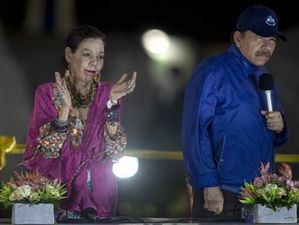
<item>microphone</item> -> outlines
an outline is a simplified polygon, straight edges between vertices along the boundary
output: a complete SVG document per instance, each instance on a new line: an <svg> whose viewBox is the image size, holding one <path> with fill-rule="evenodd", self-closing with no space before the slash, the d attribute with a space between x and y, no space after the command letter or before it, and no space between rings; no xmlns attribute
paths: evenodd
<svg viewBox="0 0 299 225"><path fill-rule="evenodd" d="M264 73L260 75L259 82L259 86L261 90L265 92L267 103L268 110L269 112L273 112L272 102L271 93L274 85L273 84L273 78L271 74L269 73Z"/></svg>

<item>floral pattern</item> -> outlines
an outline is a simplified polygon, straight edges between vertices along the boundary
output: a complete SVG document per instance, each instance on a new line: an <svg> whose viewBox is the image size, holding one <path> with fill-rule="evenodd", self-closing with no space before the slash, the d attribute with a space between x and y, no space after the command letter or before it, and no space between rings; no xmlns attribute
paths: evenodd
<svg viewBox="0 0 299 225"><path fill-rule="evenodd" d="M119 127L115 135L112 137L106 134L105 136L106 146L106 152L105 150L106 155L110 158L112 162L118 162L119 160L123 155L127 144L127 140L125 135L123 129Z"/></svg>

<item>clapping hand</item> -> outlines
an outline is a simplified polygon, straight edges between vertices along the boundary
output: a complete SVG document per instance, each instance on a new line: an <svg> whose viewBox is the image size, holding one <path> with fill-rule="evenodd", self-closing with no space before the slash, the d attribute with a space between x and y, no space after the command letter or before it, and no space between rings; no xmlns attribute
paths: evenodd
<svg viewBox="0 0 299 225"><path fill-rule="evenodd" d="M136 84L137 73L135 71L130 79L126 79L128 78L128 74L123 74L119 80L114 84L110 92L109 98L112 102L116 104L118 100L124 96L125 96L130 93L133 92L134 89Z"/></svg>
<svg viewBox="0 0 299 225"><path fill-rule="evenodd" d="M69 111L72 105L70 94L70 93L67 87L65 79L61 78L60 74L59 72L55 72L55 77L56 83L55 83L61 103L61 109Z"/></svg>

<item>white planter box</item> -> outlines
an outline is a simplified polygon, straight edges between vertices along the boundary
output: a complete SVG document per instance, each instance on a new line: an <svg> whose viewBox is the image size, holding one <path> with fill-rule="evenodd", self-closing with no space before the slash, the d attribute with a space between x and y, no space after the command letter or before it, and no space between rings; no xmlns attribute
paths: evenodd
<svg viewBox="0 0 299 225"><path fill-rule="evenodd" d="M259 204L258 204L254 206L253 211L253 223L297 223L297 205L293 205L289 210L285 207L279 208L275 211Z"/></svg>
<svg viewBox="0 0 299 225"><path fill-rule="evenodd" d="M15 203L12 208L12 224L53 224L55 223L54 216L54 208L53 204L33 204Z"/></svg>

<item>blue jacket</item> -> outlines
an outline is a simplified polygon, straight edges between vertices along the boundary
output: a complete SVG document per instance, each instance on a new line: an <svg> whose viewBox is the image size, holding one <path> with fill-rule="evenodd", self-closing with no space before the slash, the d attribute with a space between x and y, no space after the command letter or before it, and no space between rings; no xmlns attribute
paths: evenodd
<svg viewBox="0 0 299 225"><path fill-rule="evenodd" d="M232 45L227 52L221 55L204 60L196 69L186 88L184 106L182 130L182 146L185 164L186 169L190 178L191 185L198 189L214 186L221 186L221 188L232 192L238 193L245 180L252 181L259 173L260 164L270 162L273 170L275 155L274 148L281 145L287 141L287 130L286 123L284 130L278 134L267 129L265 119L260 110L267 110L266 98L264 92L259 89L259 76L266 71L265 67L259 67L255 66L243 56L235 45ZM275 88L272 93L273 111L282 111L277 96L277 92Z"/></svg>

